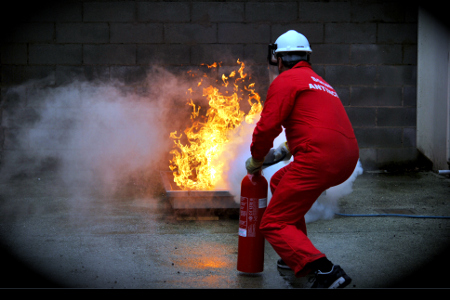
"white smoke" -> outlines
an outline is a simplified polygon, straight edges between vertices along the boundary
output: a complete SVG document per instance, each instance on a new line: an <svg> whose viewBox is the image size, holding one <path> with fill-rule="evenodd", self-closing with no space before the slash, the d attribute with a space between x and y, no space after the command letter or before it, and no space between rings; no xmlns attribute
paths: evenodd
<svg viewBox="0 0 450 300"><path fill-rule="evenodd" d="M132 177L144 177L151 172L158 172L161 161L165 159L173 143L169 136L170 131L176 129L177 124L188 122L188 113L176 108L185 106L186 100L185 94L190 84L161 69L152 69L145 83L137 89L118 81L107 83L76 81L60 86L52 86L47 80L31 81L19 86L9 88L5 93L6 98L17 98L24 104L4 109L3 121L6 134L0 175L2 180L16 177L37 178L42 175L46 165L52 165L57 178L67 184L68 192L74 195L95 190L103 195L111 195ZM22 116L33 116L28 123L21 122ZM164 162L168 165L168 159Z"/></svg>
<svg viewBox="0 0 450 300"><path fill-rule="evenodd" d="M237 156L231 159L230 167L227 171L226 178L230 192L235 196L235 201L239 202L240 189L242 180L246 174L245 161L251 156L250 151L251 137L255 124L250 125L243 123L240 129L236 134L237 138L233 140L228 149L230 153L237 153ZM363 169L359 160L353 173L346 181L339 185L330 188L323 193L313 205L305 216L306 224L321 219L329 219L333 218L335 214L339 212L339 199L350 194L353 190L353 184L357 177L363 173ZM269 183L271 177L280 169L291 161L282 162L264 169L263 174ZM273 146L277 147L282 143L286 141L284 130L274 141ZM268 204L272 195L269 187L268 194Z"/></svg>
<svg viewBox="0 0 450 300"><path fill-rule="evenodd" d="M361 164L359 159L351 176L344 182L339 185L330 188L323 193L313 205L305 216L306 223L312 222L321 219L332 219L335 214L339 212L339 200L343 197L352 193L353 189L353 184L357 177L363 173L363 169Z"/></svg>
<svg viewBox="0 0 450 300"><path fill-rule="evenodd" d="M251 156L250 151L250 147L252 135L255 125L242 122L240 126L235 131L230 134L230 142L224 147L223 156L223 160L226 162L224 166L223 182L221 184L218 188L227 189L235 197L235 201L239 203L240 195L241 181L247 173L245 166L246 160Z"/></svg>

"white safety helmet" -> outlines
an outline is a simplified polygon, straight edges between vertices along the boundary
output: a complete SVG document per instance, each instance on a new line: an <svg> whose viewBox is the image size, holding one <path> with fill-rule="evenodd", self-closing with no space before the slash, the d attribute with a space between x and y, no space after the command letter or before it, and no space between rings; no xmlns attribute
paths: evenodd
<svg viewBox="0 0 450 300"><path fill-rule="evenodd" d="M313 52L306 37L302 34L294 30L290 30L278 37L274 44L269 44L269 51L268 60L270 64L275 65L277 64L277 58L275 54L285 52L304 52L308 55Z"/></svg>

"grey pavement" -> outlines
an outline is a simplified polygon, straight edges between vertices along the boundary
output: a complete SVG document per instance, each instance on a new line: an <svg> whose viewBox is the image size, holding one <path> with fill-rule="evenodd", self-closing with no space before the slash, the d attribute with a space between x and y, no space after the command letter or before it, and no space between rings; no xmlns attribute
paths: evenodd
<svg viewBox="0 0 450 300"><path fill-rule="evenodd" d="M290 270L277 270L276 263L278 257L270 245L266 243L264 272L256 274L244 274L236 270L238 238L238 219L229 215L215 220L184 220L177 218L162 188L149 192L140 184L131 185L107 196L100 191L76 194L51 173L5 179L0 184L0 239L5 252L2 257L11 264L2 268L1 287L52 287L118 289L125 288L151 289L212 288L230 289L243 288L285 289L308 288L311 284L310 277L296 278ZM308 234L316 247L326 254L331 261L342 266L353 281L346 289L409 287L449 287L448 276L438 276L436 272L450 266L447 255L450 233L450 219L395 217L359 217L337 216L330 220L319 220L308 224ZM450 178L429 172L414 172L401 174L379 173L365 173L356 179L353 192L340 200L340 212L350 214L406 213L410 215L450 216ZM157 175L151 180L158 181Z"/></svg>

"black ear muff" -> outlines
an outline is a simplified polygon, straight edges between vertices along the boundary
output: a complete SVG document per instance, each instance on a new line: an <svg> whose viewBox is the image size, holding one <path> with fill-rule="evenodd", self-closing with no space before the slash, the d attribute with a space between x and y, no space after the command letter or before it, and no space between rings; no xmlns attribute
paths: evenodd
<svg viewBox="0 0 450 300"><path fill-rule="evenodd" d="M277 44L269 44L268 47L268 61L270 65L277 65L277 58L275 54L275 50L277 49Z"/></svg>

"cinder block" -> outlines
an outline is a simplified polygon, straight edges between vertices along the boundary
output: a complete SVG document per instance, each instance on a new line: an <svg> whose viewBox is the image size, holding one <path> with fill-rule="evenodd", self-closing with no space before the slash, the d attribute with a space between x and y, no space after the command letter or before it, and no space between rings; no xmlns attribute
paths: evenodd
<svg viewBox="0 0 450 300"><path fill-rule="evenodd" d="M377 83L380 85L391 86L416 85L417 77L417 66L401 66L395 65L397 66L378 66L377 69L378 76Z"/></svg>
<svg viewBox="0 0 450 300"><path fill-rule="evenodd" d="M411 23L401 24L393 23L395 24L389 23L377 23L378 29L378 43L391 43L404 44L402 43L417 44L417 23Z"/></svg>
<svg viewBox="0 0 450 300"><path fill-rule="evenodd" d="M351 10L351 22L359 23L364 22L400 22L404 21L405 11L406 8L401 1L396 1L389 3L379 1L375 2L367 1L360 1L357 3L353 3Z"/></svg>
<svg viewBox="0 0 450 300"><path fill-rule="evenodd" d="M403 128L403 147L409 147L416 148L416 135L417 131L416 127L406 127L408 128Z"/></svg>
<svg viewBox="0 0 450 300"><path fill-rule="evenodd" d="M95 80L108 81L110 78L109 66L97 66L93 65L89 66L77 65L57 65L56 68L55 75L56 85L60 85L64 84L71 83L75 80L89 80L87 81Z"/></svg>
<svg viewBox="0 0 450 300"><path fill-rule="evenodd" d="M391 45L369 44L352 44L351 47L351 63L354 64L402 64L403 59L402 56L402 45Z"/></svg>
<svg viewBox="0 0 450 300"><path fill-rule="evenodd" d="M404 86L403 89L403 106L416 107L417 105L417 87L415 86Z"/></svg>
<svg viewBox="0 0 450 300"><path fill-rule="evenodd" d="M289 22L294 21L298 19L298 6L297 2L278 2L274 3L266 2L246 2L245 5L245 18L246 22Z"/></svg>
<svg viewBox="0 0 450 300"><path fill-rule="evenodd" d="M85 66L81 65L82 66L56 66L56 73L55 75L56 85L71 83L75 80L86 80L90 81L93 80L106 82L110 79L109 72L110 66L101 66L89 65Z"/></svg>
<svg viewBox="0 0 450 300"><path fill-rule="evenodd" d="M350 105L350 88L348 87L338 87L334 88L338 95L343 105L346 106Z"/></svg>
<svg viewBox="0 0 450 300"><path fill-rule="evenodd" d="M137 64L166 64L170 65L189 64L190 62L190 51L189 46L178 44L154 44L150 45L137 45Z"/></svg>
<svg viewBox="0 0 450 300"><path fill-rule="evenodd" d="M370 147L379 148L393 148L402 147L402 135L403 131L402 128L386 128L374 127L372 128L368 127L361 128L353 128L360 147L365 148L372 148Z"/></svg>
<svg viewBox="0 0 450 300"><path fill-rule="evenodd" d="M58 65L57 64L55 73L56 72L55 76L56 80L56 85L58 86L62 84L65 84L73 82L76 78L82 80L86 79L84 75L84 67L80 65Z"/></svg>
<svg viewBox="0 0 450 300"><path fill-rule="evenodd" d="M89 2L83 3L83 20L87 22L131 22L135 21L135 3L126 1L124 2Z"/></svg>
<svg viewBox="0 0 450 300"><path fill-rule="evenodd" d="M244 53L241 60L242 60L247 64L260 64L264 65L268 67L267 56L267 45L263 44L246 44L248 45L244 45Z"/></svg>
<svg viewBox="0 0 450 300"><path fill-rule="evenodd" d="M381 166L385 165L386 166L393 166L397 165L398 166L412 164L417 160L418 156L418 150L414 147L415 148L391 148L377 149L377 164Z"/></svg>
<svg viewBox="0 0 450 300"><path fill-rule="evenodd" d="M185 23L187 24L179 23L168 23L164 25L164 38L165 42L178 44L181 43L187 44L200 43L217 43L217 25L213 24L210 26L204 26L199 24Z"/></svg>
<svg viewBox="0 0 450 300"><path fill-rule="evenodd" d="M84 45L83 50L83 59L85 64L126 64L136 64L136 45L117 44L113 44L95 45L90 44L88 45Z"/></svg>
<svg viewBox="0 0 450 300"><path fill-rule="evenodd" d="M362 165L363 170L365 171L376 170L377 168L377 150L373 148L361 148L361 145L360 148L359 153L360 157L360 161Z"/></svg>
<svg viewBox="0 0 450 300"><path fill-rule="evenodd" d="M417 65L418 53L418 48L416 44L404 44L406 45L402 45L403 49L403 59L402 63L408 65Z"/></svg>
<svg viewBox="0 0 450 300"><path fill-rule="evenodd" d="M2 45L0 48L0 62L2 65L9 64L27 64L28 59L27 54L27 44L23 43L21 44L10 44Z"/></svg>
<svg viewBox="0 0 450 300"><path fill-rule="evenodd" d="M50 3L40 6L38 11L30 15L28 20L32 22L82 22L82 3L77 1L55 1L50 4Z"/></svg>
<svg viewBox="0 0 450 300"><path fill-rule="evenodd" d="M366 87L351 87L351 98L350 102L352 106L402 106L402 87L380 87L368 86Z"/></svg>
<svg viewBox="0 0 450 300"><path fill-rule="evenodd" d="M376 124L376 108L372 108L350 107L345 107L345 109L353 127L374 127Z"/></svg>
<svg viewBox="0 0 450 300"><path fill-rule="evenodd" d="M18 84L20 81L17 80L17 76L14 72L17 70L17 66L13 65L2 65L0 68L0 76L2 85L9 85Z"/></svg>
<svg viewBox="0 0 450 300"><path fill-rule="evenodd" d="M109 80L110 76L110 67L108 66L103 66L87 65L82 67L84 67L84 74L87 80L98 80L105 81Z"/></svg>
<svg viewBox="0 0 450 300"><path fill-rule="evenodd" d="M163 43L163 25L155 23L110 23L110 42L113 43Z"/></svg>
<svg viewBox="0 0 450 300"><path fill-rule="evenodd" d="M351 18L351 2L305 2L299 1L299 19L303 22L348 22Z"/></svg>
<svg viewBox="0 0 450 300"><path fill-rule="evenodd" d="M39 23L22 23L16 27L14 33L10 36L5 39L7 40L2 40L2 42L32 43L35 42L53 42L54 36L54 32L55 32L53 23Z"/></svg>
<svg viewBox="0 0 450 300"><path fill-rule="evenodd" d="M67 44L63 45L57 44L31 44L29 47L29 64L48 64L52 65L57 64L82 64L82 46L78 44Z"/></svg>
<svg viewBox="0 0 450 300"><path fill-rule="evenodd" d="M125 83L126 84L134 84L140 82L141 82L145 79L147 74L146 71L147 68L142 66L111 66L110 69L110 75L112 79L117 79Z"/></svg>
<svg viewBox="0 0 450 300"><path fill-rule="evenodd" d="M264 43L268 44L270 41L270 27L268 24L248 23L245 24L241 23L218 23L218 42L221 43L231 43L229 44L238 43L248 44L253 43Z"/></svg>
<svg viewBox="0 0 450 300"><path fill-rule="evenodd" d="M56 43L104 43L109 42L109 27L107 23L56 23Z"/></svg>
<svg viewBox="0 0 450 300"><path fill-rule="evenodd" d="M189 3L184 2L137 2L137 20L147 22L190 22L190 7Z"/></svg>
<svg viewBox="0 0 450 300"><path fill-rule="evenodd" d="M374 23L325 23L325 43L344 43L361 44L365 44L376 43L377 41L376 35L377 31L377 25Z"/></svg>
<svg viewBox="0 0 450 300"><path fill-rule="evenodd" d="M192 5L192 22L240 22L244 21L244 3L240 2L193 2Z"/></svg>
<svg viewBox="0 0 450 300"><path fill-rule="evenodd" d="M313 71L318 75L325 79L325 66L321 65L318 65L313 63L312 66ZM332 85L335 90L338 88L340 88L339 86L335 86L333 83Z"/></svg>
<svg viewBox="0 0 450 300"><path fill-rule="evenodd" d="M55 80L55 76L54 74L55 70L55 66L43 65L39 66L11 65L5 65L1 67L1 72L2 84L8 85L12 85L21 84L29 80L36 79L46 79L49 84L54 84Z"/></svg>
<svg viewBox="0 0 450 300"><path fill-rule="evenodd" d="M314 61L314 63L323 64L348 64L350 60L350 45L346 44L317 44L312 47L313 52L311 55L311 61Z"/></svg>
<svg viewBox="0 0 450 300"><path fill-rule="evenodd" d="M191 48L191 63L197 65L204 63L211 64L214 62L222 62L223 65L235 65L238 58L239 59L245 61L243 62L248 62L245 58L244 51L244 46L237 44L202 44L198 45L193 45ZM266 61L267 54L266 51L264 56ZM250 52L255 53L254 50Z"/></svg>
<svg viewBox="0 0 450 300"><path fill-rule="evenodd" d="M407 107L393 108L379 107L377 115L377 126L416 126L416 107Z"/></svg>
<svg viewBox="0 0 450 300"><path fill-rule="evenodd" d="M367 85L371 86L375 84L376 80L377 71L376 66L357 66L342 65L338 66L325 66L326 78L324 78L327 82L333 86L344 85L344 86L355 85Z"/></svg>

